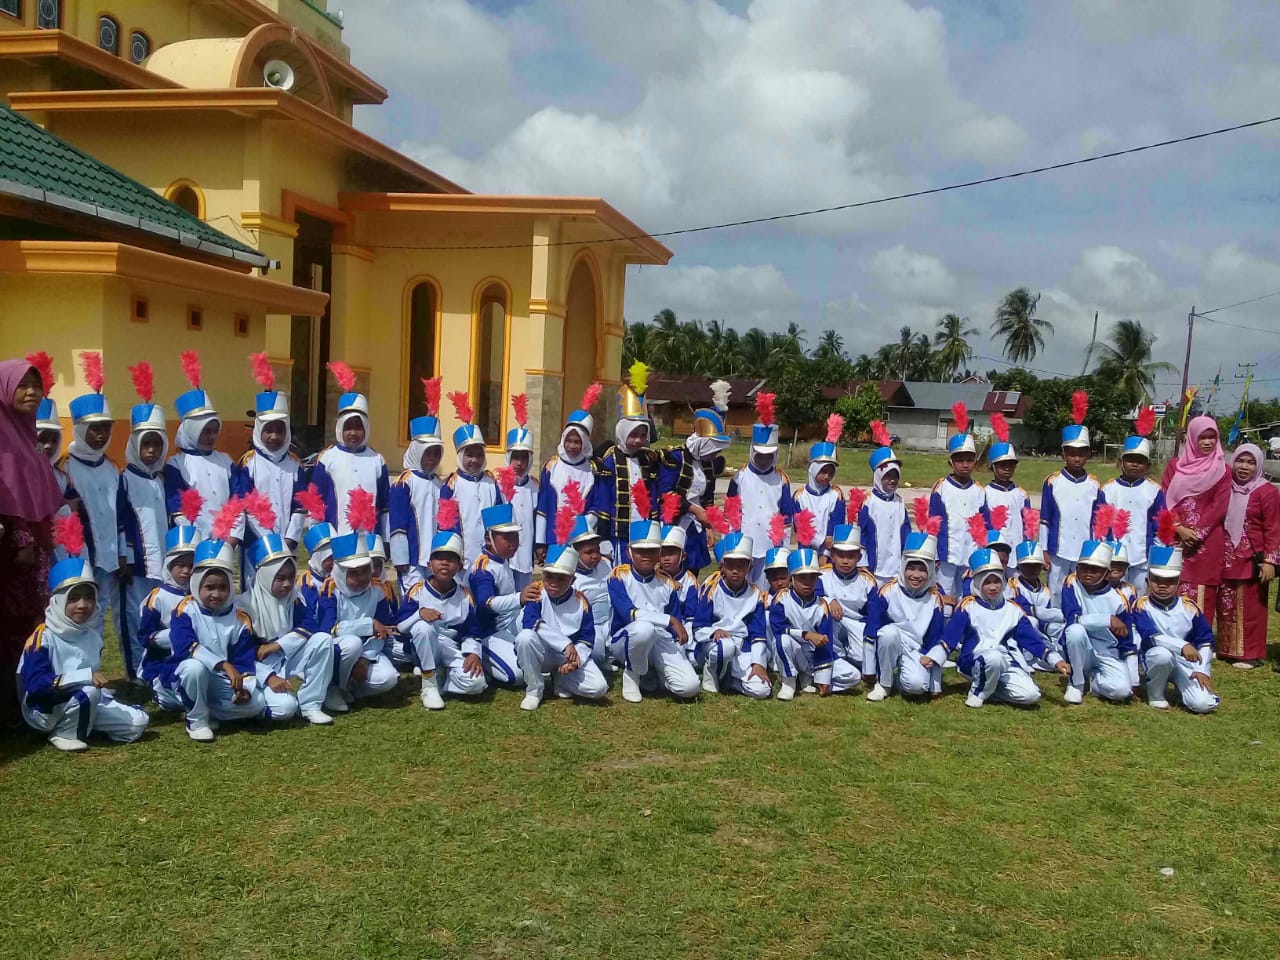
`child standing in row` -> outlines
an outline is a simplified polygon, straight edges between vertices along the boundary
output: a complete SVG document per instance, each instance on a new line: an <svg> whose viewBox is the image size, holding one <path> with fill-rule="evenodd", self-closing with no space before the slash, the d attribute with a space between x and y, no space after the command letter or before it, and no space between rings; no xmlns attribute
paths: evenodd
<svg viewBox="0 0 1280 960"><path fill-rule="evenodd" d="M327 366L343 390L338 402L339 409L335 422L335 442L320 454L312 471L311 480L326 502L326 520L338 535L351 533L348 521L348 507L352 491L363 490L373 499L376 515L376 526L366 532L388 534L389 486L388 468L382 456L367 445L369 433L368 400L363 394L356 392L356 374L346 363L332 362Z"/></svg>
<svg viewBox="0 0 1280 960"><path fill-rule="evenodd" d="M1014 475L1019 462L1015 447L1009 440L1009 426L1004 416L998 412L991 415L991 423L995 439L988 452L988 462L994 478L985 486L985 503L988 520L992 515L992 511L998 507L1005 507L1005 522L996 528L1002 542L1011 545L1021 543L1027 536L1023 528L1023 513L1031 504L1027 491L1016 483ZM1030 532L1032 536L1038 536L1038 530Z"/></svg>
<svg viewBox="0 0 1280 960"><path fill-rule="evenodd" d="M175 408L180 420L176 435L177 452L166 463L164 474L167 504L171 524L177 525L188 521L182 510L183 494L190 489L199 493L201 508L195 524L203 539L210 539L213 520L231 497L233 465L231 458L216 449L222 424L210 397L201 387L202 375L200 359L194 350L181 353L181 364L191 388L176 399ZM238 521L228 538L235 548L242 533L242 521Z"/></svg>
<svg viewBox="0 0 1280 960"><path fill-rule="evenodd" d="M692 570L701 570L712 561L708 541L707 507L714 506L717 480L724 470L723 452L731 442L725 427L724 416L727 409L730 385L722 380L711 384L715 407L695 410L693 431L681 447L666 451L663 455L658 484L664 508L670 497L675 497L678 508L670 518L664 518L664 523L676 523L685 530L687 563Z"/></svg>
<svg viewBox="0 0 1280 960"><path fill-rule="evenodd" d="M1088 406L1088 395L1081 390L1072 395L1072 423L1063 429L1062 442L1063 469L1044 480L1041 504L1041 541L1046 557L1046 568L1049 572L1049 587L1056 604L1062 605L1064 583L1080 559L1084 543L1090 539L1094 511L1102 499L1100 485L1096 477L1087 472L1086 466L1091 454L1091 442L1088 428L1084 424Z"/></svg>
<svg viewBox="0 0 1280 960"><path fill-rule="evenodd" d="M460 390L447 394L461 423L455 430L452 438L458 462L457 469L445 481L441 491L441 500L456 500L458 505L458 528L464 547L464 561L468 569L482 556L486 546L486 530L483 518L484 511L504 502L494 477L486 468L485 440L478 426L472 423L474 415L468 395ZM440 526L441 531L450 529Z"/></svg>
<svg viewBox="0 0 1280 960"><path fill-rule="evenodd" d="M1165 505L1164 493L1160 486L1148 477L1151 457L1151 446L1148 437L1155 425L1156 418L1153 408L1145 407L1139 412L1135 424L1135 433L1124 440L1120 458L1120 475L1104 485L1101 490L1102 501L1129 514L1131 521L1123 538L1130 561L1128 578L1139 595L1145 593L1149 550L1154 544L1156 518Z"/></svg>
<svg viewBox="0 0 1280 960"><path fill-rule="evenodd" d="M536 513L539 496L538 481L531 476L533 444L533 434L527 429L528 411L528 398L524 393L511 397L517 427L507 432L506 465L499 471L498 482L503 499L511 504L514 519L522 531L520 546L511 561L517 588L521 590L532 582L532 571L540 559L540 552L536 546Z"/></svg>
<svg viewBox="0 0 1280 960"><path fill-rule="evenodd" d="M814 531L811 542L797 542L797 546L813 548L822 557L829 553L834 529L846 521L846 506L842 491L833 483L837 466L837 445L844 428L844 418L834 413L828 417L826 441L813 444L810 450L810 463L808 469L808 483L793 495L796 512L808 510L814 517Z"/></svg>
<svg viewBox="0 0 1280 960"><path fill-rule="evenodd" d="M443 443L438 415L442 384L441 377L423 380L428 414L409 421L410 440L403 457L404 471L391 486L389 494L390 528L390 556L405 594L428 575L429 554L437 532L439 507L443 483L437 472L443 453Z"/></svg>
<svg viewBox="0 0 1280 960"><path fill-rule="evenodd" d="M962 581L969 556L982 544L974 542L967 527L967 519L977 513L985 513L985 489L971 478L976 464L976 449L974 438L968 433L969 419L965 404L957 402L952 409L956 432L947 443L951 473L934 484L929 501L929 513L940 520L937 535L939 562L937 584L944 595L954 598L962 595Z"/></svg>
<svg viewBox="0 0 1280 960"><path fill-rule="evenodd" d="M879 445L868 460L873 479L872 490L858 512L849 511L850 519L858 522L864 554L864 566L876 579L881 588L901 573L902 552L911 529L905 505L897 491L901 480L901 463L892 449L890 436L882 420L871 422L873 441Z"/></svg>
<svg viewBox="0 0 1280 960"><path fill-rule="evenodd" d="M602 389L600 384L594 382L584 393L579 408L571 412L561 433L556 453L543 466L539 480L536 531L537 546L544 548L558 543L554 521L566 498L566 492L570 484L576 484L577 495L583 503L591 502L595 476L592 464L593 450L591 435L594 428L594 420L590 411L597 402Z"/></svg>
<svg viewBox="0 0 1280 960"><path fill-rule="evenodd" d="M753 585L762 590L768 585L764 576L764 559L770 543L770 525L774 516L781 514L784 524L790 525L797 511L788 477L776 468L778 444L778 428L775 421L775 394L757 393L755 398L757 421L753 426L750 462L735 474L729 485L727 496L740 498L742 509L741 532L750 540L757 555L753 559L751 578Z"/></svg>
<svg viewBox="0 0 1280 960"><path fill-rule="evenodd" d="M637 510L631 499L631 494L637 483L642 484L648 495L650 507L656 502L660 457L651 448L654 439L645 401L648 371L644 363L634 363L629 371L630 383L619 386L619 404L622 414L615 428L615 446L600 462L598 475L592 489L592 509L597 517L597 528L611 543L612 560L617 564L629 562L627 545L632 522L654 519L653 514Z"/></svg>

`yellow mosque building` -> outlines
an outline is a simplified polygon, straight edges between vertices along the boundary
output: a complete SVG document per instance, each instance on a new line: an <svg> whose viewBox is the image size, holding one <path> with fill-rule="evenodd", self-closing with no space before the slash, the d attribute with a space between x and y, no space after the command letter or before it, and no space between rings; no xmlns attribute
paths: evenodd
<svg viewBox="0 0 1280 960"><path fill-rule="evenodd" d="M159 401L167 406L184 387L177 354L196 348L204 361L204 383L224 414L224 447L243 451L247 433L236 427L256 392L247 355L266 350L291 400L295 434L315 446L328 440L338 390L324 365L338 359L353 366L372 407L372 441L396 467L410 418L424 413L421 379L441 374L445 390L469 389L485 439L498 451L511 421L510 394L528 393L541 458L554 451L559 426L591 381L619 382L626 265L667 263L672 253L600 198L476 195L352 127L353 107L384 102L388 91L351 64L339 16L312 0L0 0L0 90L8 101L0 186L0 357L45 350L54 356L60 410L84 387L76 358L85 350L102 350L113 414L124 424L134 397L126 367L144 358L156 367ZM602 399L596 418L599 432L611 421ZM441 413L446 431L456 425L447 403Z"/></svg>

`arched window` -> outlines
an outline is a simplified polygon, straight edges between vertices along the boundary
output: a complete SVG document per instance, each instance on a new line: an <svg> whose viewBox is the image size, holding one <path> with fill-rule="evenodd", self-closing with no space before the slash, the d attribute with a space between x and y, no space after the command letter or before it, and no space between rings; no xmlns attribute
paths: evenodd
<svg viewBox="0 0 1280 960"><path fill-rule="evenodd" d="M61 0L38 0L37 9L37 27L41 29L59 29L61 25Z"/></svg>
<svg viewBox="0 0 1280 960"><path fill-rule="evenodd" d="M14 18L20 19L22 15L22 11L21 0L0 0L0 12Z"/></svg>
<svg viewBox="0 0 1280 960"><path fill-rule="evenodd" d="M112 16L104 15L99 17L98 24L98 47L114 55L118 55L120 38L118 22Z"/></svg>
<svg viewBox="0 0 1280 960"><path fill-rule="evenodd" d="M130 62L141 65L147 58L151 51L151 41L146 33L136 30L131 33L130 40Z"/></svg>
<svg viewBox="0 0 1280 960"><path fill-rule="evenodd" d="M476 321L475 402L476 420L489 446L499 446L505 442L502 427L506 388L506 344L508 307L506 289L501 283L489 283L479 297Z"/></svg>
<svg viewBox="0 0 1280 960"><path fill-rule="evenodd" d="M408 419L424 414L422 381L436 375L436 348L438 332L437 325L439 301L436 285L428 280L416 284L410 292L408 306L408 353L406 394L409 398Z"/></svg>
<svg viewBox="0 0 1280 960"><path fill-rule="evenodd" d="M165 198L202 221L205 217L205 206L203 194L199 187L194 182L187 180L178 180L169 185L164 192Z"/></svg>

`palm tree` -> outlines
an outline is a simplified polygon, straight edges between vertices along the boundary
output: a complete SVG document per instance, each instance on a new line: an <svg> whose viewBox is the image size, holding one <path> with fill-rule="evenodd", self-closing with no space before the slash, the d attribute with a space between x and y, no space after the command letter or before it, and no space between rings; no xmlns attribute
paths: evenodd
<svg viewBox="0 0 1280 960"><path fill-rule="evenodd" d="M623 365L628 368L633 362L640 361L653 366L656 353L657 343L652 326L642 321L626 324L623 345Z"/></svg>
<svg viewBox="0 0 1280 960"><path fill-rule="evenodd" d="M899 342L889 345L892 369L897 380L908 380L917 357L918 348L915 335L909 326L903 326L900 330Z"/></svg>
<svg viewBox="0 0 1280 960"><path fill-rule="evenodd" d="M743 362L744 372L751 376L758 377L764 377L768 375L769 367L773 357L773 348L768 335L758 327L751 327L741 338L741 353Z"/></svg>
<svg viewBox="0 0 1280 960"><path fill-rule="evenodd" d="M959 369L973 357L973 351L967 337L976 336L978 332L970 323L968 318L949 313L937 321L938 329L934 336L933 344L936 348L935 359L940 372L944 377L954 380Z"/></svg>
<svg viewBox="0 0 1280 960"><path fill-rule="evenodd" d="M833 329L823 330L813 354L816 359L847 359L844 349L843 338Z"/></svg>
<svg viewBox="0 0 1280 960"><path fill-rule="evenodd" d="M1118 384L1135 407L1146 402L1154 391L1154 378L1159 373L1177 374L1177 368L1168 362L1152 360L1155 335L1144 328L1140 322L1129 319L1121 319L1111 329L1104 344L1098 346L1099 359L1095 372Z"/></svg>
<svg viewBox="0 0 1280 960"><path fill-rule="evenodd" d="M1032 295L1026 287L1020 287L1007 294L997 309L992 328L994 333L1004 341L1003 353L1012 363L1021 364L1031 361L1044 347L1043 330L1053 335L1054 329L1051 323L1034 315L1041 295Z"/></svg>

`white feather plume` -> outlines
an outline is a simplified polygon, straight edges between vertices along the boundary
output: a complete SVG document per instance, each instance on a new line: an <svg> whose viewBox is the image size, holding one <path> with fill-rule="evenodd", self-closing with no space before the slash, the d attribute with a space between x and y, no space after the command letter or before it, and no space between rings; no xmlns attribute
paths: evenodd
<svg viewBox="0 0 1280 960"><path fill-rule="evenodd" d="M722 379L712 382L710 386L713 400L713 404L716 409L722 411L727 411L729 406L729 401L731 390L731 386L728 381Z"/></svg>

